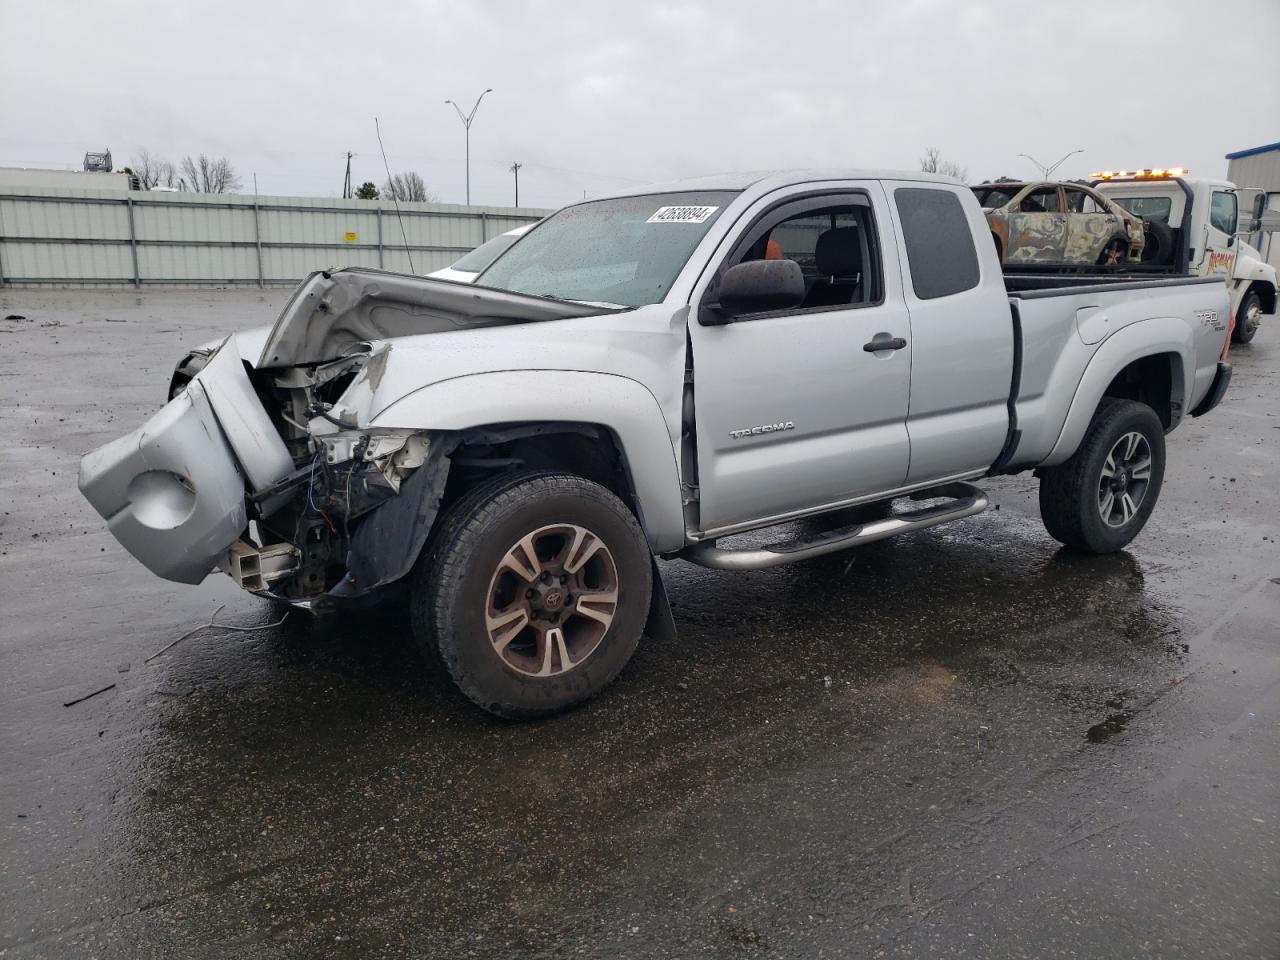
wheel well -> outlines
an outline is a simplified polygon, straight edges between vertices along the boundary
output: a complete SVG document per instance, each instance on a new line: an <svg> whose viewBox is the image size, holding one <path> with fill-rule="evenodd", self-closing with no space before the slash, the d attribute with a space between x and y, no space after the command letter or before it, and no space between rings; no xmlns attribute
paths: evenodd
<svg viewBox="0 0 1280 960"><path fill-rule="evenodd" d="M1276 288L1266 281L1255 281L1246 289L1245 298L1250 293L1257 293L1260 299L1263 312L1269 314L1276 313Z"/></svg>
<svg viewBox="0 0 1280 960"><path fill-rule="evenodd" d="M460 442L451 455L451 467L442 503L445 508L474 486L502 472L528 469L561 471L578 475L598 483L615 493L638 513L636 498L623 448L613 431L601 425L586 423L553 422L491 425L464 430Z"/></svg>
<svg viewBox="0 0 1280 960"><path fill-rule="evenodd" d="M1176 353L1166 353L1148 356L1132 362L1122 369L1113 379L1104 392L1104 396L1135 400L1150 406L1156 413L1165 429L1169 429L1173 425L1175 412L1181 417L1183 400L1181 360Z"/></svg>
<svg viewBox="0 0 1280 960"><path fill-rule="evenodd" d="M998 259L1003 260L1003 246L1002 241L999 235L993 231L991 235L997 254Z"/></svg>

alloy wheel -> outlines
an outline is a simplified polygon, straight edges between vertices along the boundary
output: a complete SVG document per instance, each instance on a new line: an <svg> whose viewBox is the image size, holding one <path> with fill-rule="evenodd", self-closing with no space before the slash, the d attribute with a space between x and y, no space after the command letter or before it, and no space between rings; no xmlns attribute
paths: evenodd
<svg viewBox="0 0 1280 960"><path fill-rule="evenodd" d="M547 525L527 534L505 552L492 575L486 601L485 626L495 654L514 670L529 676L544 678L566 673L582 664L598 647L611 626L618 607L618 570L606 542L584 527L568 523Z"/></svg>
<svg viewBox="0 0 1280 960"><path fill-rule="evenodd" d="M1150 484L1153 460L1150 444L1142 433L1131 431L1120 437L1110 450L1103 465L1098 490L1098 508L1104 523L1112 527L1120 527L1130 522L1140 509Z"/></svg>

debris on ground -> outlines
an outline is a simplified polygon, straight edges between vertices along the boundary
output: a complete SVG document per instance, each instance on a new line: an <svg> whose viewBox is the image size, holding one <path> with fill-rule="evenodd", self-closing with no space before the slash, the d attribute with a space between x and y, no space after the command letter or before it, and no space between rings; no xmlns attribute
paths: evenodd
<svg viewBox="0 0 1280 960"><path fill-rule="evenodd" d="M63 703L64 707L70 707L90 699L115 688L118 685L114 682L110 684L78 698Z"/></svg>
<svg viewBox="0 0 1280 960"><path fill-rule="evenodd" d="M189 637L205 629L214 628L225 631L242 632L252 632L277 626L283 624L289 615L289 610L277 621L271 623L243 626L216 623L216 617L227 605L223 604L216 609L209 622L196 626L146 658L143 662L148 664L170 650Z"/></svg>

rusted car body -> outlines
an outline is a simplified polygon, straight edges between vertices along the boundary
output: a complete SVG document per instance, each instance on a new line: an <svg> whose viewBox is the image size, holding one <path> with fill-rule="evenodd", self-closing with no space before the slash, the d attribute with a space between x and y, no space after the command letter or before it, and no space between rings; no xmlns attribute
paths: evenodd
<svg viewBox="0 0 1280 960"><path fill-rule="evenodd" d="M1144 222L1092 188L1077 183L999 181L977 185L973 188L982 206L1002 265L1092 265L1115 266L1140 259L1145 240Z"/></svg>

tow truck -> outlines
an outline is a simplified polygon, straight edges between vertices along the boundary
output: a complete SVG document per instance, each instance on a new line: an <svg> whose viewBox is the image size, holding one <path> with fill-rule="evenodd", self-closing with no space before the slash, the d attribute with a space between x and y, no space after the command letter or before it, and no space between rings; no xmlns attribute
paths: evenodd
<svg viewBox="0 0 1280 960"><path fill-rule="evenodd" d="M1190 177L1188 169L1175 167L1093 172L1090 176L1091 186L1148 224L1142 263L1127 265L1130 272L1188 276L1221 276L1227 284L1231 311L1232 343L1250 343L1265 317L1274 319L1277 308L1277 271L1244 237L1253 232L1261 211L1256 209L1242 226L1236 185L1224 180Z"/></svg>

